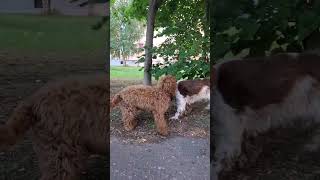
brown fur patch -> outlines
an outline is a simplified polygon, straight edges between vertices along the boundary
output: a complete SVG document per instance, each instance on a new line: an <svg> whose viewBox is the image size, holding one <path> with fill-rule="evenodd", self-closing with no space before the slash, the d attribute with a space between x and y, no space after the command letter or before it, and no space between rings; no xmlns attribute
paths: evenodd
<svg viewBox="0 0 320 180"><path fill-rule="evenodd" d="M186 80L178 82L178 90L182 96L186 97L187 96L191 96L199 93L204 85L210 87L210 80L208 79L197 79L195 80Z"/></svg>
<svg viewBox="0 0 320 180"><path fill-rule="evenodd" d="M296 57L284 54L280 54L269 57L259 58L251 58L243 60L230 61L222 64L219 68L217 83L217 87L221 93L226 102L234 108L241 110L246 106L256 109L263 107L269 104L273 104L281 102L288 94L295 83L298 79L309 75L320 81L320 73L317 69L320 65L320 57L314 54L302 54Z"/></svg>

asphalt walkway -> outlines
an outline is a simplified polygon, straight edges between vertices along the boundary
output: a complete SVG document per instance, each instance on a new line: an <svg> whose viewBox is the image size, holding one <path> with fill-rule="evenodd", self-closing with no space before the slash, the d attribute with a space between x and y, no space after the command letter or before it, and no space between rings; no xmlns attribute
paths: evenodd
<svg viewBox="0 0 320 180"><path fill-rule="evenodd" d="M111 137L111 180L209 180L209 159L210 155L209 144L209 139L194 138L186 137L173 137L159 143L149 144L125 144L115 137Z"/></svg>

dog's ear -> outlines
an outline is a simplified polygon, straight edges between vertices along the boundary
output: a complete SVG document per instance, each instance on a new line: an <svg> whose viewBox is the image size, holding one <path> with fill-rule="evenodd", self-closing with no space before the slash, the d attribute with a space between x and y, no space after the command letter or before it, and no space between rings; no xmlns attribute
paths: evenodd
<svg viewBox="0 0 320 180"><path fill-rule="evenodd" d="M175 94L176 86L176 81L175 77L168 75L170 76L166 76L162 78L160 84L160 88L163 89L163 90L171 95L174 95Z"/></svg>

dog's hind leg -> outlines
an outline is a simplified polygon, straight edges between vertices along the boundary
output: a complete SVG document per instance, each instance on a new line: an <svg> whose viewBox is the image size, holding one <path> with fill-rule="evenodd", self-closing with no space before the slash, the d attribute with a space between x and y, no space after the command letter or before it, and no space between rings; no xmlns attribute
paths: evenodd
<svg viewBox="0 0 320 180"><path fill-rule="evenodd" d="M164 136L168 135L168 127L167 122L165 118L164 112L153 111L153 113L155 121L156 126L158 133Z"/></svg>
<svg viewBox="0 0 320 180"><path fill-rule="evenodd" d="M137 120L135 119L137 114L137 109L133 107L129 106L121 106L120 108L122 113L122 117L124 125L124 127L127 131L131 131L132 130L136 127L137 123Z"/></svg>
<svg viewBox="0 0 320 180"><path fill-rule="evenodd" d="M53 144L47 144L39 149L39 146L35 146L35 150L38 156L39 160L39 166L41 171L41 175L40 180L76 180L81 179L81 173L84 168L83 164L85 155L80 153L79 148L68 148L66 144L55 145Z"/></svg>

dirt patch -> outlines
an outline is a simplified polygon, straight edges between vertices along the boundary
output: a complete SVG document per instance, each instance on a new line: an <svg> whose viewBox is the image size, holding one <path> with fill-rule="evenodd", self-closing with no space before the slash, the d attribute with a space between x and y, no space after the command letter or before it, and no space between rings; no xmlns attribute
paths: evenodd
<svg viewBox="0 0 320 180"><path fill-rule="evenodd" d="M121 113L118 107L111 111L111 115L110 130L112 136L120 137L124 143L151 143L158 142L163 140L174 136L195 137L199 137L204 138L209 136L209 124L210 122L209 111L205 109L207 102L200 102L194 104L187 109L186 115L181 118L180 121L176 120L168 120L169 124L169 131L170 135L167 137L163 137L157 134L155 129L155 125L152 114L149 112L144 112L138 115L139 122L137 127L133 130L129 132L124 129L121 119ZM133 80L111 80L111 96L118 92L125 87L130 85L137 84L141 84L141 81ZM175 103L174 100L166 115L166 118L169 119L169 117L173 116L176 110Z"/></svg>
<svg viewBox="0 0 320 180"><path fill-rule="evenodd" d="M12 54L5 52L0 52L0 123L4 123L18 103L24 98L30 95L45 83L50 80L67 76L78 74L88 74L103 71L105 66L105 57L93 57L89 58L77 57L71 57L37 56L28 56L16 54ZM21 180L34 180L39 178L39 170L36 156L32 148L32 143L29 135L26 135L24 139L22 140L9 151L5 152L0 152L0 179ZM83 179L91 180L96 179L107 179L109 168L106 157L101 157L93 156L89 158L89 167L87 172L83 172Z"/></svg>
<svg viewBox="0 0 320 180"><path fill-rule="evenodd" d="M306 150L305 146L316 132L316 129L320 127L320 126L313 126L306 129L301 129L298 127L305 127L302 125L296 124L287 128L279 128L273 129L264 134L260 135L251 142L251 151L248 151L249 159L258 149L261 153L256 161L247 165L240 169L236 168L226 176L222 180L313 180L320 179L320 150L312 152Z"/></svg>

